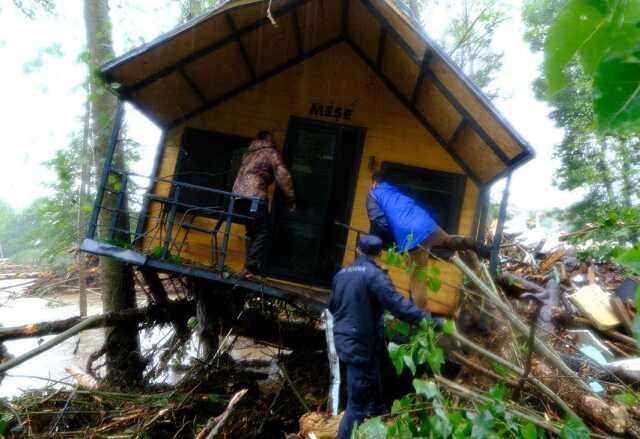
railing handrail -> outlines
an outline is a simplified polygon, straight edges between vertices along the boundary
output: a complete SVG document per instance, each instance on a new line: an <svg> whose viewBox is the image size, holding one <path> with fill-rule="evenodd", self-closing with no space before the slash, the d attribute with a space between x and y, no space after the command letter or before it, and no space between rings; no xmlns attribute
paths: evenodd
<svg viewBox="0 0 640 439"><path fill-rule="evenodd" d="M171 185L200 190L207 192L220 194L239 199L245 199L258 202L262 201L261 198L254 196L248 196L235 193L188 183L182 182L178 180L169 179L162 177L153 177L131 171L124 170L116 167L111 167L109 171L118 174L145 178L156 182L166 183Z"/></svg>

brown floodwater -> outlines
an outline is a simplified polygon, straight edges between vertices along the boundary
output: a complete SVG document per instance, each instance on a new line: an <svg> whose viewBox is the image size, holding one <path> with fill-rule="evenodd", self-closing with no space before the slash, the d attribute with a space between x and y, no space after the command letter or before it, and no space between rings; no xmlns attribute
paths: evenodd
<svg viewBox="0 0 640 439"><path fill-rule="evenodd" d="M90 354L101 348L104 340L103 328L85 331L10 370L0 384L0 397L14 397L28 389L39 388L51 385L55 387L63 386L57 380L74 386L75 382L65 369L74 367L84 369ZM79 315L78 293L62 293L41 298L35 297L22 297L27 279L0 281L0 325L7 327L68 318ZM240 337L235 339L232 334L226 341L234 340L231 356L238 361L248 361L263 360L267 364L260 370L272 376L279 374L274 358L277 352L274 348L256 345L252 340ZM140 339L143 353L148 353L156 346L167 340L172 330L170 326L154 328L140 332ZM29 351L53 336L38 338L30 338L5 342L5 346L9 354L17 356ZM100 314L102 310L101 296L96 293L88 293L88 315ZM187 346L187 356L182 361L188 366L192 357L197 356L199 351L198 337L194 335ZM176 368L171 367L157 381L172 383L180 378L182 367ZM138 301L141 306L145 305L147 299L143 296L139 296Z"/></svg>

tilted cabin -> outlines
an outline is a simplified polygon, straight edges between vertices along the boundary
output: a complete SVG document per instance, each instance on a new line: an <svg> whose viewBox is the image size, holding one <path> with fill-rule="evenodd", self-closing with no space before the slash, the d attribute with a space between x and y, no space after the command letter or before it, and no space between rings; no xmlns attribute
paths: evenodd
<svg viewBox="0 0 640 439"><path fill-rule="evenodd" d="M104 65L101 73L122 101L129 102L162 128L163 134L147 192L141 198L141 209L132 247L108 241L116 220L99 240L95 231L105 192L117 193L121 202L128 195L127 182L135 176L113 166L108 158L89 233L82 249L160 270L196 276L321 307L326 300L333 273L353 259L356 234L369 228L365 205L372 169L383 168L399 186L427 204L447 232L477 236L483 233L490 185L533 157L533 151L477 89L394 0L234 0ZM272 244L268 254L267 279L257 284L236 278L244 263L244 231L233 211L234 197L229 193L243 152L260 129L273 132L293 177L298 200L298 212L290 214L277 190L271 198ZM433 312L450 313L456 307L462 276L445 263L441 268L444 286L430 297L429 305ZM404 271L390 266L390 273L397 287L406 292L409 281ZM122 112L120 108L111 147L116 148ZM117 209L117 215L130 214Z"/></svg>

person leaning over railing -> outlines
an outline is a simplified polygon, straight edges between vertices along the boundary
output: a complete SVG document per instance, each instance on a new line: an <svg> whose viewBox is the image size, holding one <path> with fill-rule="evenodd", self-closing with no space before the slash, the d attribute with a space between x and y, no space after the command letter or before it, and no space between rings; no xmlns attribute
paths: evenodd
<svg viewBox="0 0 640 439"><path fill-rule="evenodd" d="M238 195L261 198L256 212L250 213L251 200L239 199L237 207L237 213L253 217L245 222L246 236L246 255L244 277L249 278L262 273L264 254L268 244L269 232L268 191L270 185L275 181L285 196L290 211L295 211L295 195L291 175L285 166L281 154L277 149L272 133L265 131L261 131L250 145L247 151L242 157L241 165L233 186L232 192Z"/></svg>

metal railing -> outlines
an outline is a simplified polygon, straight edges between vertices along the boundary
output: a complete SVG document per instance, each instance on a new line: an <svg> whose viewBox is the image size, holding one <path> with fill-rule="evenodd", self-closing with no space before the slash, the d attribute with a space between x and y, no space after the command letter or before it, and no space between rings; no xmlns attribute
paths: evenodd
<svg viewBox="0 0 640 439"><path fill-rule="evenodd" d="M115 167L112 163L115 147L115 141L109 147L87 231L87 239L105 241L122 248L135 248L153 258L166 261L182 263L182 255L186 248L203 247L199 244L191 245L188 241L189 233L204 233L211 236L211 243L206 250L211 254L210 266L222 272L225 268L225 260L230 255L229 244L232 235L244 240L246 236L232 233L232 223L245 224L252 219L252 214L257 211L261 199L254 197L247 197L214 188L196 185L169 178L144 175ZM192 192L202 192L202 199L210 199L213 193L221 204L214 206L202 206L186 202L181 195L187 189ZM205 227L194 223L199 216L216 222L213 227ZM159 243L158 247L151 250L145 247L145 243ZM166 185L161 192L170 194L162 197L156 189L160 185ZM242 212L238 212L238 203L242 199L244 206ZM115 120L122 116L120 107ZM222 244L217 243L219 234L222 238ZM114 135L119 134L114 125Z"/></svg>

